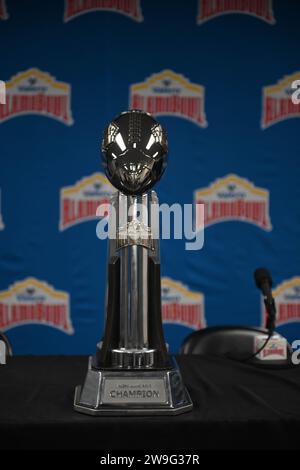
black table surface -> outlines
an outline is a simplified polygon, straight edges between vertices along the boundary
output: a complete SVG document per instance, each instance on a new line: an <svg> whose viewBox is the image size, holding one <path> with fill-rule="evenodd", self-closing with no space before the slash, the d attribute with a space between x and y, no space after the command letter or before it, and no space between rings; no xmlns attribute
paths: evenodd
<svg viewBox="0 0 300 470"><path fill-rule="evenodd" d="M124 449L155 450L185 450L249 448L258 449L274 448L283 449L300 447L300 368L274 370L264 369L218 357L208 356L181 356L177 358L182 374L194 404L193 411L181 415L162 417L92 417L74 412L73 407L74 386L82 383L87 369L87 356L21 356L11 358L6 366L0 366L0 449L77 449L120 450Z"/></svg>

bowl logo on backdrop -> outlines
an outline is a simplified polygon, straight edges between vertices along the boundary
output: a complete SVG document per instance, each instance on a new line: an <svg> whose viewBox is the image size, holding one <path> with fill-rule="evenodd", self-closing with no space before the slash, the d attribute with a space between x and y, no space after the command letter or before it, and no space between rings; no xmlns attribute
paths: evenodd
<svg viewBox="0 0 300 470"><path fill-rule="evenodd" d="M292 85L300 79L300 72L297 72L291 75L286 76L281 80L279 80L277 84L269 86L263 88L262 113L262 117L261 124L263 130L273 125L290 118L300 118L300 101L292 99L296 89Z"/></svg>
<svg viewBox="0 0 300 470"><path fill-rule="evenodd" d="M260 19L270 24L276 24L273 11L273 0L198 0L198 10L197 23L201 24L209 20L217 17L223 15L239 13L240 14L246 14Z"/></svg>
<svg viewBox="0 0 300 470"><path fill-rule="evenodd" d="M200 85L192 83L182 75L176 73L171 70L165 70L159 73L154 74L143 82L131 85L130 90L130 100L129 105L130 109L139 109L156 116L163 115L175 116L188 119L204 129L208 125L206 120L205 109L205 88Z"/></svg>
<svg viewBox="0 0 300 470"><path fill-rule="evenodd" d="M276 302L276 325L279 326L289 323L296 322L300 322L300 277L296 277L285 281L278 285L273 291L273 296ZM265 325L266 317L266 313L264 303L262 299L262 326Z"/></svg>
<svg viewBox="0 0 300 470"><path fill-rule="evenodd" d="M56 81L51 75L36 68L31 68L12 77L10 81L6 82L6 104L0 105L0 123L12 118L25 115L39 115L55 119L67 125L73 125L73 120L71 110L71 86L66 83Z"/></svg>
<svg viewBox="0 0 300 470"><path fill-rule="evenodd" d="M109 204L111 196L116 191L109 182L105 175L99 172L87 177L83 178L74 185L62 188L60 194L60 218L59 227L61 231L82 222L93 220L99 220L99 217L96 215L98 206Z"/></svg>
<svg viewBox="0 0 300 470"><path fill-rule="evenodd" d="M194 194L196 204L204 204L204 223L206 227L220 222L233 221L241 221L253 224L267 231L272 231L269 210L269 191L256 187L249 181L234 174L230 174L211 183L208 187L196 190Z"/></svg>
<svg viewBox="0 0 300 470"><path fill-rule="evenodd" d="M7 20L9 16L8 15L6 5L6 1L4 0L0 0L0 20Z"/></svg>
<svg viewBox="0 0 300 470"><path fill-rule="evenodd" d="M129 17L134 20L139 22L143 21L143 16L141 10L140 4L140 0L65 0L65 6L64 21L66 22L74 18L89 12L100 11L100 10L109 11L120 13Z"/></svg>
<svg viewBox="0 0 300 470"><path fill-rule="evenodd" d="M8 290L0 292L0 330L5 331L11 328L29 324L37 324L55 328L65 333L70 334L74 333L70 317L69 298L69 294L65 292L56 290L51 286L45 282L40 281L34 278L28 278L20 282L17 282L8 288Z"/></svg>
<svg viewBox="0 0 300 470"><path fill-rule="evenodd" d="M161 279L162 290L162 315L163 323L168 323L175 324L198 330L206 327L206 323L204 309L204 297L202 293L198 292L193 292L180 282L174 281L166 277Z"/></svg>

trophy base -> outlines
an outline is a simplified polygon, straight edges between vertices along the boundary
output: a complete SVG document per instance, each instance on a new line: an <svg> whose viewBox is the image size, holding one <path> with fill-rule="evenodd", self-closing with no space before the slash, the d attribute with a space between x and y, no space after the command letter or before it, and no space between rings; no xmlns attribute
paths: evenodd
<svg viewBox="0 0 300 470"><path fill-rule="evenodd" d="M171 368L166 370L100 370L92 367L92 357L90 357L87 375L83 386L77 386L75 390L74 405L74 409L78 412L94 416L102 416L163 415L180 414L191 410L193 405L188 392L183 383L179 369L173 358Z"/></svg>

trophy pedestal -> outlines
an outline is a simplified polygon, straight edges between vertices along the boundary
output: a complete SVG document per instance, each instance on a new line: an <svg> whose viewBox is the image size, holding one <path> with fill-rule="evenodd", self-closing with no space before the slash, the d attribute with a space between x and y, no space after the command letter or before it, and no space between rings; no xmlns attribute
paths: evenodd
<svg viewBox="0 0 300 470"><path fill-rule="evenodd" d="M118 192L112 199L109 217L109 248L108 277L106 301L106 319L103 340L97 346L95 355L90 358L88 371L83 386L77 387L75 392L74 409L79 412L95 416L108 415L122 416L135 415L166 415L183 413L192 409L192 403L188 393L184 386L178 367L174 360L169 356L162 329L161 294L161 285L158 230L156 224L159 219L158 212L158 202L156 194L152 191L139 196L127 196Z"/></svg>
<svg viewBox="0 0 300 470"><path fill-rule="evenodd" d="M93 367L93 358L90 357L87 375L83 386L77 386L75 391L74 408L77 411L85 414L97 416L102 415L110 416L151 415L164 415L179 414L191 410L193 406L189 395L183 383L176 361L172 358L170 368L162 370L152 369L147 370L99 369Z"/></svg>

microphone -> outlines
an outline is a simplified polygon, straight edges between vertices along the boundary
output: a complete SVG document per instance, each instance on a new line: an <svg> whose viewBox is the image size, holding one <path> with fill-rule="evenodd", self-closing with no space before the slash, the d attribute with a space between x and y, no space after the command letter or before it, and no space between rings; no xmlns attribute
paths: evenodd
<svg viewBox="0 0 300 470"><path fill-rule="evenodd" d="M271 288L273 283L271 276L269 272L266 268L257 268L254 273L254 277L256 285L262 292L267 313L268 313L268 317L266 325L267 329L271 331L275 330L276 309L275 305L275 301L273 297Z"/></svg>

